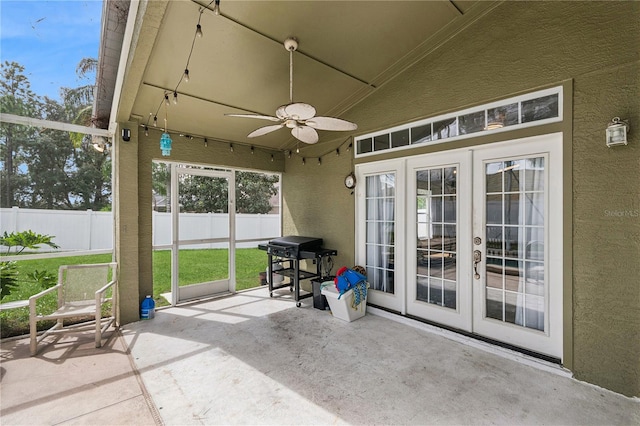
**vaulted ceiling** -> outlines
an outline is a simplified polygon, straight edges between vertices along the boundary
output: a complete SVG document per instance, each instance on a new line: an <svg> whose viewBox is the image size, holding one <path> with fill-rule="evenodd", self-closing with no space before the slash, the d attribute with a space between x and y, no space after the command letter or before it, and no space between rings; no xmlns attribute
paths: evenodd
<svg viewBox="0 0 640 426"><path fill-rule="evenodd" d="M286 149L295 145L295 140L286 128L252 139L247 138L248 134L259 127L274 124L264 120L228 117L228 113L274 115L278 107L289 102L289 54L282 44L286 38L295 37L300 44L293 57L293 101L314 105L318 115L349 119L349 112L355 105L415 62L438 49L442 44L495 6L495 1L221 1L219 16L212 12L214 4L198 0L177 1L143 1L139 3L135 24L123 47L128 54L121 90L116 92L119 114L112 121L137 120L152 127L155 114L161 128L166 115L168 129L174 132L230 142L251 144L271 149ZM101 54L102 70L117 70L114 58L106 55L110 50L103 47ZM319 131L321 143L350 134L339 135L335 132ZM105 89L97 105L111 103ZM203 37L195 37L197 22L201 25ZM112 27L112 33L123 33L124 25ZM189 82L182 77L188 62ZM169 106L163 104L165 93L171 99ZM174 90L178 96L178 104L172 103Z"/></svg>

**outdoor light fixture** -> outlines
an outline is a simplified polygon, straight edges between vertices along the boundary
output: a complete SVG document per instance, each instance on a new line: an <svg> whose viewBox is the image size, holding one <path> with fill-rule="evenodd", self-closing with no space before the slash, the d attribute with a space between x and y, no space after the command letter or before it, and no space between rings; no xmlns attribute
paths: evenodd
<svg viewBox="0 0 640 426"><path fill-rule="evenodd" d="M123 141L128 142L129 142L131 137L131 133L130 129L126 128L123 128L121 132L122 137Z"/></svg>
<svg viewBox="0 0 640 426"><path fill-rule="evenodd" d="M168 106L170 105L170 103L169 99L168 94L165 93L164 97L165 105Z"/></svg>
<svg viewBox="0 0 640 426"><path fill-rule="evenodd" d="M108 143L106 143L104 138L100 136L92 136L92 144L94 149L99 152L102 153L106 150L108 151Z"/></svg>
<svg viewBox="0 0 640 426"><path fill-rule="evenodd" d="M176 91L174 91L173 96L173 101L174 105L177 105L178 101L178 95Z"/></svg>
<svg viewBox="0 0 640 426"><path fill-rule="evenodd" d="M162 152L162 156L170 156L170 154L172 147L172 140L169 134L165 132L165 133L162 134L160 141L160 147Z"/></svg>
<svg viewBox="0 0 640 426"><path fill-rule="evenodd" d="M189 70L187 67L184 72L183 79L184 81L188 83L190 78L189 75Z"/></svg>
<svg viewBox="0 0 640 426"><path fill-rule="evenodd" d="M144 132L145 136L147 136L148 138L149 134L149 130L147 125L145 125L144 128Z"/></svg>
<svg viewBox="0 0 640 426"><path fill-rule="evenodd" d="M216 15L220 15L220 0L215 0L215 4L213 9L213 13Z"/></svg>
<svg viewBox="0 0 640 426"><path fill-rule="evenodd" d="M202 30L201 24L200 25L198 22L196 31L196 35L198 38L202 38L203 35Z"/></svg>
<svg viewBox="0 0 640 426"><path fill-rule="evenodd" d="M606 132L606 143L607 147L610 147L620 145L628 145L627 136L629 132L629 126L628 121L622 120L618 117L614 117L608 125Z"/></svg>

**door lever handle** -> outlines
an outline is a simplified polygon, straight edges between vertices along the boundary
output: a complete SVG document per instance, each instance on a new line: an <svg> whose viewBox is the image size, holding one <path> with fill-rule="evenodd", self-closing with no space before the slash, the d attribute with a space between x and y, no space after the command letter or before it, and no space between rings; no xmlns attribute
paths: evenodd
<svg viewBox="0 0 640 426"><path fill-rule="evenodd" d="M482 255L480 250L474 250L473 254L474 272L474 277L476 280L480 279L480 276L478 272L478 263L480 263L482 258Z"/></svg>

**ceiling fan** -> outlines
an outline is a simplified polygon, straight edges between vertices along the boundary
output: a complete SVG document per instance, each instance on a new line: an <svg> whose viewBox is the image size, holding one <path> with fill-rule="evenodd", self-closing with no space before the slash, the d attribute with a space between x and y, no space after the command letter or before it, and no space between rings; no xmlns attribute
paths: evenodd
<svg viewBox="0 0 640 426"><path fill-rule="evenodd" d="M267 120L279 123L277 124L261 127L250 133L247 137L251 138L261 136L286 127L291 129L291 134L297 139L308 144L313 144L318 142L319 137L316 130L345 131L351 131L357 129L357 124L344 120L331 117L315 117L316 109L311 105L299 102L293 103L293 52L298 48L298 41L294 38L289 38L284 41L284 48L289 51L290 59L290 99L288 104L280 106L276 111L275 116L268 116L256 114L225 114L226 116L246 118L253 118Z"/></svg>

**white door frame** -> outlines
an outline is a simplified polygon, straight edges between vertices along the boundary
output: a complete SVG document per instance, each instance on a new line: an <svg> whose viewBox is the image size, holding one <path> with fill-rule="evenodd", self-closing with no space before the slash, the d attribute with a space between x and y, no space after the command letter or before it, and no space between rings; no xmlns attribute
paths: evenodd
<svg viewBox="0 0 640 426"><path fill-rule="evenodd" d="M395 295L373 290L369 292L369 302L398 312L403 315L407 313L532 351L563 359L563 165L562 132L508 141L399 159L360 164L355 167L358 184L356 192L355 260L359 264L364 264L366 259L366 211L365 196L366 176L388 173L396 173L395 250L396 260L406 259L395 266ZM484 270L486 254L484 232L484 161L539 155L546 157L545 172L546 191L545 218L549 220L545 227L545 297L545 332L485 318L484 285L484 273L478 281L473 278L473 250L480 249L482 253L482 263L478 265L478 270ZM459 188L470 195L458 199L458 280L460 292L456 310L433 306L415 306L415 300L416 244L416 228L415 171L421 168L438 167L453 164L460 164ZM482 240L480 247L473 244L473 236L480 236Z"/></svg>
<svg viewBox="0 0 640 426"><path fill-rule="evenodd" d="M394 294L370 289L367 297L369 302L406 314L405 279L405 265L402 260L406 258L405 251L404 237L397 237L406 235L405 222L406 211L405 194L405 160L389 160L379 162L356 165L355 169L357 185L355 193L356 206L355 242L356 240L355 255L356 263L364 266L366 262L366 247L364 243L366 239L366 177L390 173L395 174L395 197L394 214L395 230L394 253ZM399 258L400 262L395 263Z"/></svg>
<svg viewBox="0 0 640 426"><path fill-rule="evenodd" d="M563 354L563 190L562 133L554 133L494 144L478 150L474 156L474 181L478 190L473 193L474 201L473 237L481 237L481 244L473 247L482 251L482 259L478 267L479 271L484 270L486 257L485 221L486 209L477 207L484 207L485 191L485 176L484 163L523 157L541 156L545 158L545 196L544 216L545 220L544 241L545 323L544 332L491 319L485 318L486 306L484 297L486 278L485 273L480 273L480 278L473 283L474 312L473 327L474 333L485 336L517 346L562 359Z"/></svg>
<svg viewBox="0 0 640 426"><path fill-rule="evenodd" d="M466 237L471 234L471 197L464 195L470 193L472 184L471 161L472 154L470 150L464 149L436 153L412 157L407 160L407 214L406 219L407 235L407 268L407 313L466 331L472 332L472 298L470 286L472 276L470 268L466 267L471 261L471 238ZM416 197L417 189L416 174L419 170L452 166L457 168L457 185L456 192L457 196L456 215L457 228L456 239L456 310L417 300L417 255L416 251L417 231L416 214L417 210Z"/></svg>
<svg viewBox="0 0 640 426"><path fill-rule="evenodd" d="M235 291L235 241L236 237L235 228L235 171L221 171L186 167L177 163L171 163L171 188L172 194L171 203L172 239L171 248L172 252L171 271L172 305L186 301L204 297L223 292L230 292ZM179 174L223 178L228 180L228 218L229 224L228 237L224 238L189 240L180 241L179 230ZM201 244L204 243L228 243L228 259L229 277L225 279L206 282L179 287L179 253L180 245L191 244Z"/></svg>

